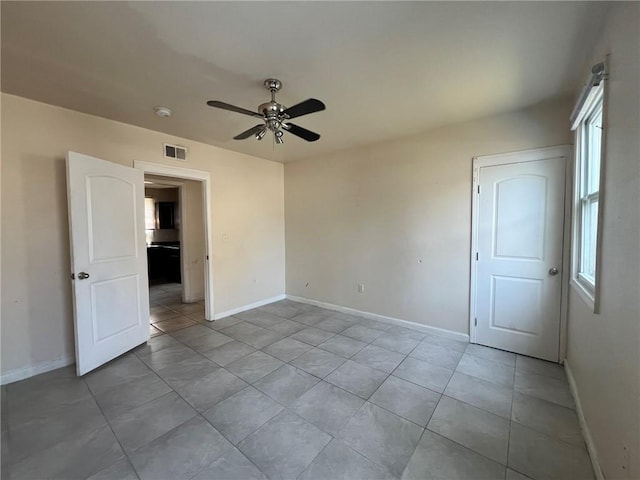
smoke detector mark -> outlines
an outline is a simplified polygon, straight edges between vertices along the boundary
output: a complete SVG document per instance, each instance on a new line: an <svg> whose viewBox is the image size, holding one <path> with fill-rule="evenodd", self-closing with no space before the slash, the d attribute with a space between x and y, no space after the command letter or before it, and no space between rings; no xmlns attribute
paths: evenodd
<svg viewBox="0 0 640 480"><path fill-rule="evenodd" d="M164 144L164 157L184 161L186 161L187 153L187 148L180 146L168 144Z"/></svg>

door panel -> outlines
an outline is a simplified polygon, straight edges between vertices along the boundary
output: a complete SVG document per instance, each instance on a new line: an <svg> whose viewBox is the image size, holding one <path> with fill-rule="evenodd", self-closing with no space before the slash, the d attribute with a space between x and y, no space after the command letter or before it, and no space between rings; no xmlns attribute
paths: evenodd
<svg viewBox="0 0 640 480"><path fill-rule="evenodd" d="M67 176L70 228L73 291L77 373L81 376L149 339L149 313L147 263L144 230L144 183L142 171L72 152L67 153Z"/></svg>
<svg viewBox="0 0 640 480"><path fill-rule="evenodd" d="M481 167L478 172L480 189L477 201L476 315L477 321L475 336L477 343L558 362L560 323L561 275L550 275L551 267L562 268L565 180L565 158L543 158L521 162L516 152L511 163Z"/></svg>

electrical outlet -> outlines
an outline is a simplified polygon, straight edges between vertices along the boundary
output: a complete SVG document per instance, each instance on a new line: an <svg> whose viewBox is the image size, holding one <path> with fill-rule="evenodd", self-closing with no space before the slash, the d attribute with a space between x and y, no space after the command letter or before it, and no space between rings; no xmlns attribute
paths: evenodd
<svg viewBox="0 0 640 480"><path fill-rule="evenodd" d="M364 291L365 287L364 284L358 284L358 293L364 293Z"/></svg>

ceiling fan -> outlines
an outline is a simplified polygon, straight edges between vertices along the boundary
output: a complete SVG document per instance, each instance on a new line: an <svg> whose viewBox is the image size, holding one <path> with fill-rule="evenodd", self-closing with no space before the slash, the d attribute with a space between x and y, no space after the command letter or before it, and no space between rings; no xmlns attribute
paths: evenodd
<svg viewBox="0 0 640 480"><path fill-rule="evenodd" d="M234 140L242 140L253 136L260 141L266 134L268 130L274 133L274 139L277 144L283 144L283 130L310 142L318 140L321 135L288 122L288 120L326 109L324 103L317 99L311 98L288 108L276 102L275 95L282 87L282 83L276 79L266 79L264 83L265 88L271 92L271 100L258 106L258 112L256 112L219 101L211 100L206 102L209 106L239 113L262 119L264 123L255 126L235 136Z"/></svg>

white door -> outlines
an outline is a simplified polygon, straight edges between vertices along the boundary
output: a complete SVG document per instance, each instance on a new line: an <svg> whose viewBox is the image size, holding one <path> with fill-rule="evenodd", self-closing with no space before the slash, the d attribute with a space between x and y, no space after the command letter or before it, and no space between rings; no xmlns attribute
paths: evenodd
<svg viewBox="0 0 640 480"><path fill-rule="evenodd" d="M144 230L144 180L142 171L73 152L67 152L67 183L70 229L77 374L81 376L149 339L149 313L147 263Z"/></svg>
<svg viewBox="0 0 640 480"><path fill-rule="evenodd" d="M475 307L475 342L481 344L552 361L559 361L559 346L562 276L560 272L562 265L566 156L558 156L558 149L541 149L533 151L476 159L477 186L475 204L476 226Z"/></svg>

